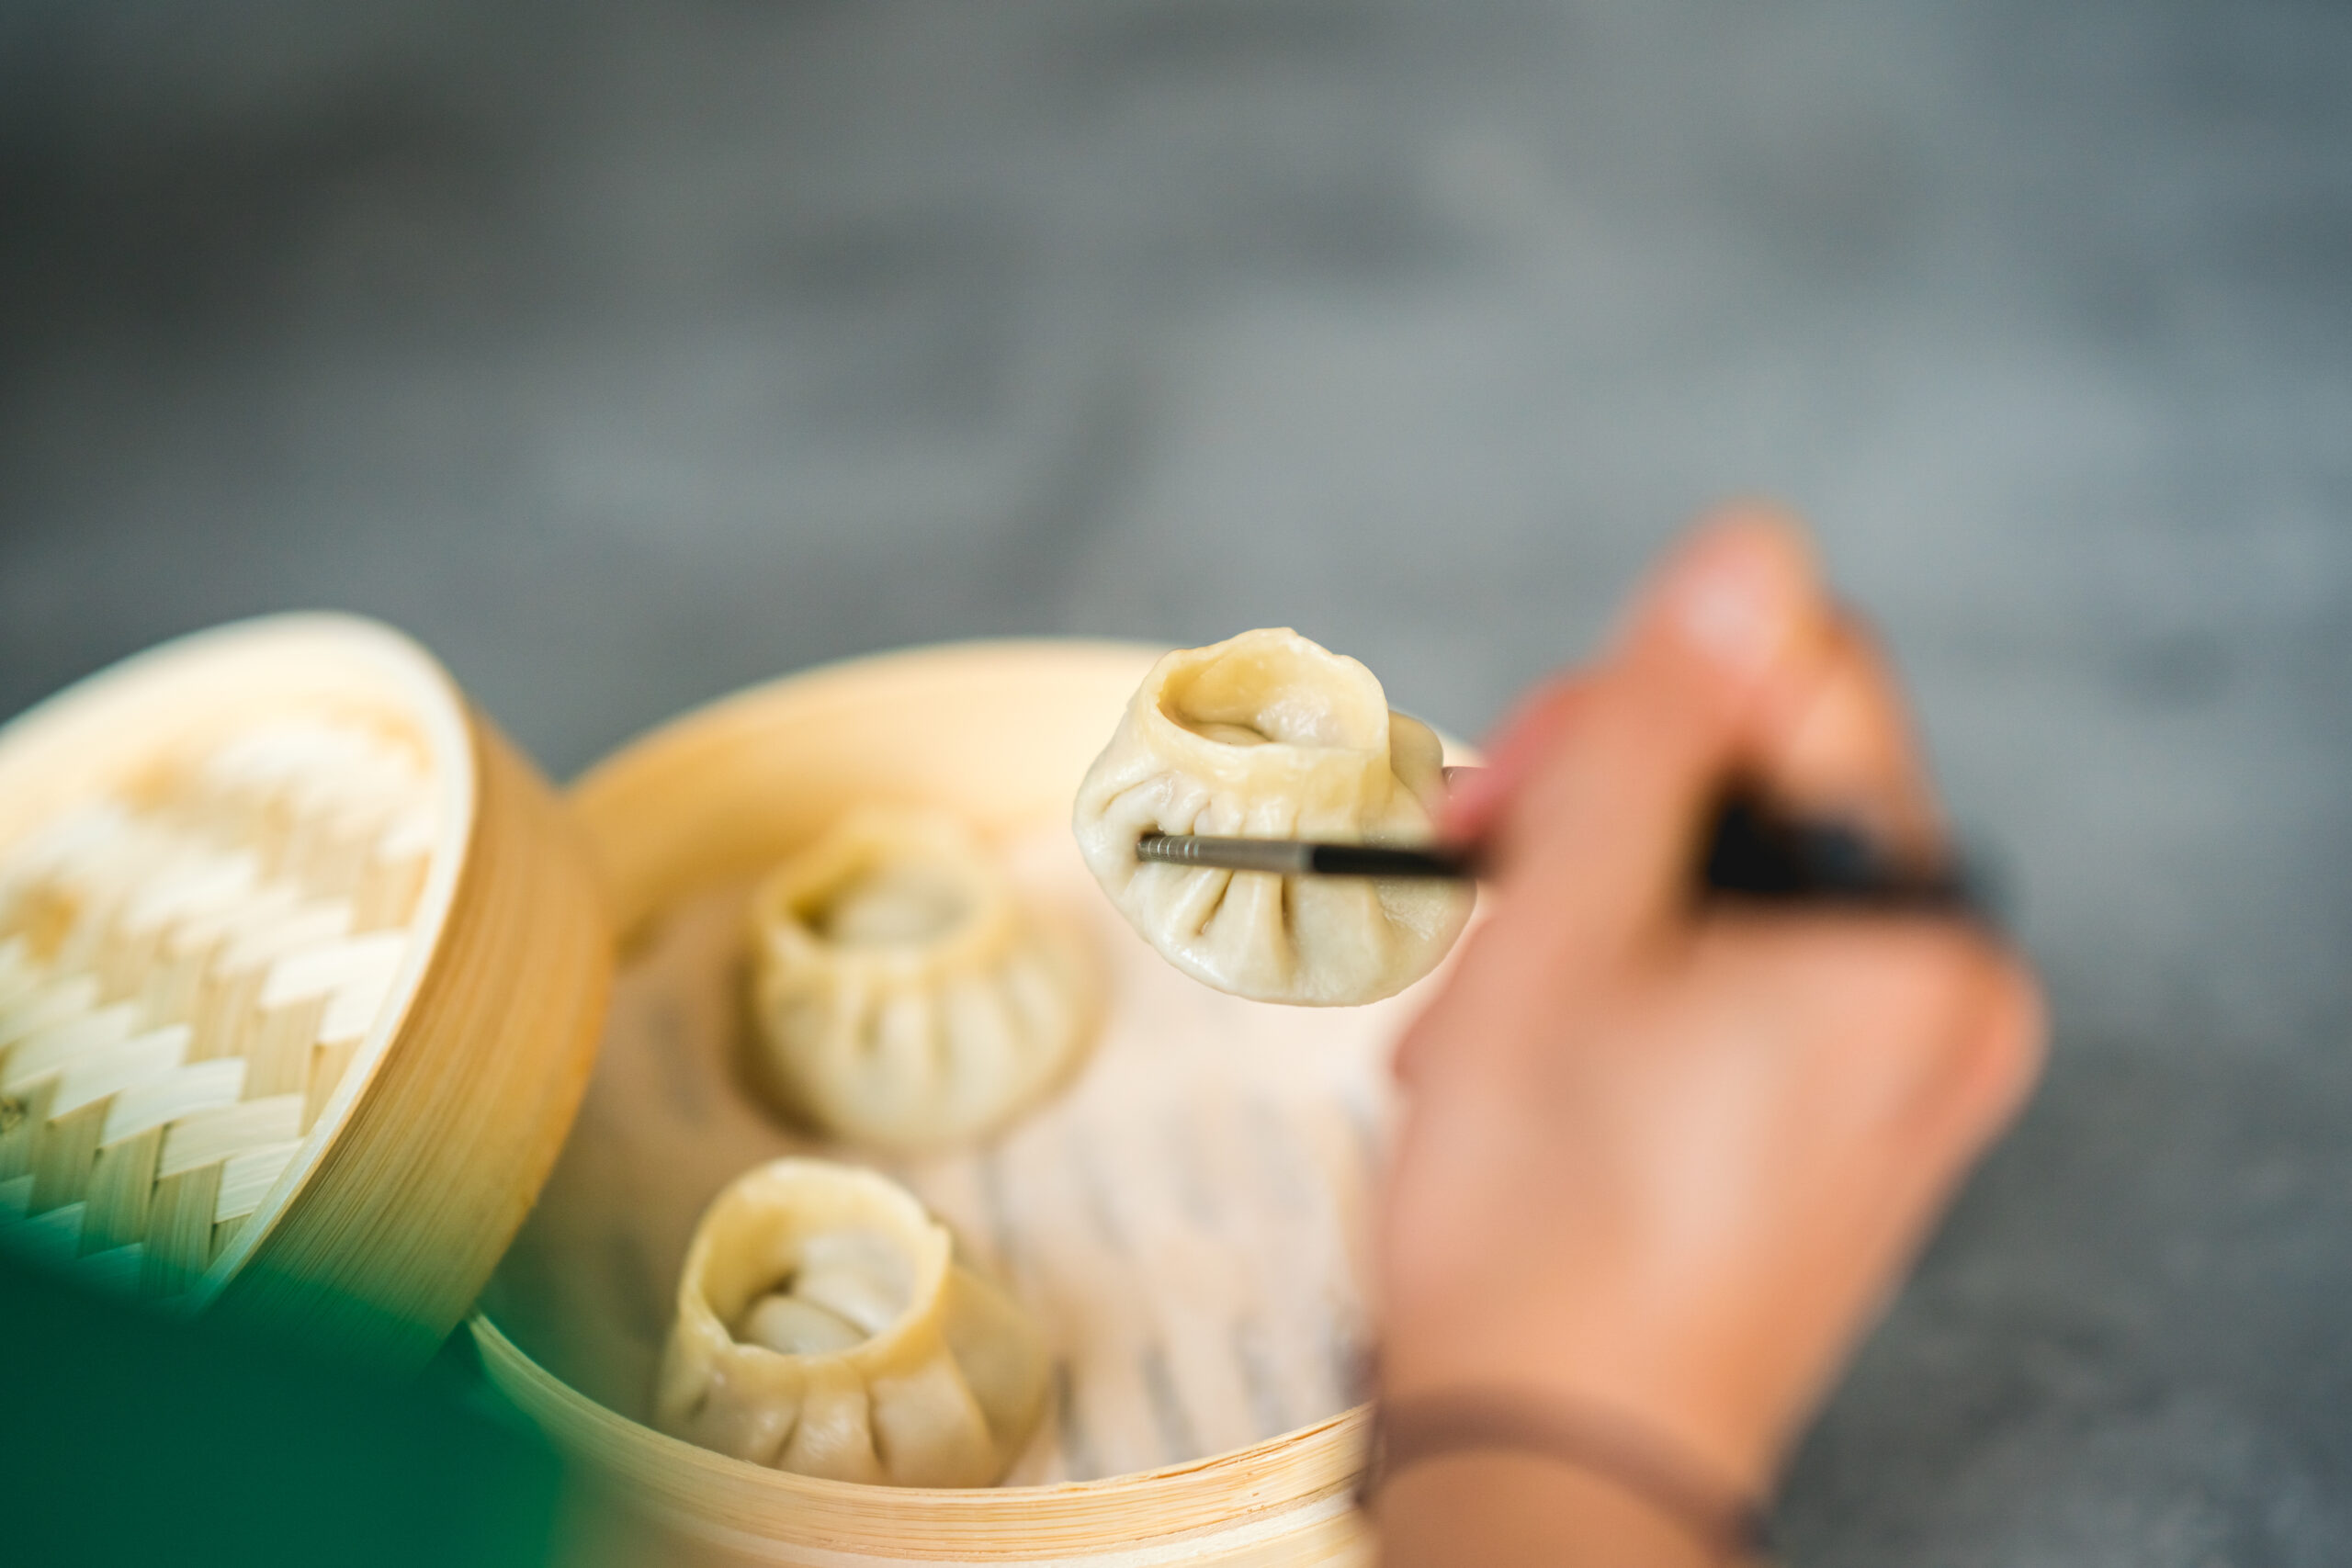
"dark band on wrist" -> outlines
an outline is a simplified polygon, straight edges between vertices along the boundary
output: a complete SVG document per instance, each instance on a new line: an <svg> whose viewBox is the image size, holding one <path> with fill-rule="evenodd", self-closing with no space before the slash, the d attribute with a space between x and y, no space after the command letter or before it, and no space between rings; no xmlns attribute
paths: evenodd
<svg viewBox="0 0 2352 1568"><path fill-rule="evenodd" d="M1720 1558L1738 1562L1759 1558L1766 1549L1766 1517L1760 1503L1710 1473L1707 1467L1668 1438L1610 1412L1567 1403L1555 1396L1510 1388L1477 1387L1430 1393L1376 1404L1371 1452L1358 1496L1366 1505L1387 1478L1415 1462L1453 1453L1500 1450L1532 1454L1577 1468L1633 1494L1681 1527Z"/></svg>

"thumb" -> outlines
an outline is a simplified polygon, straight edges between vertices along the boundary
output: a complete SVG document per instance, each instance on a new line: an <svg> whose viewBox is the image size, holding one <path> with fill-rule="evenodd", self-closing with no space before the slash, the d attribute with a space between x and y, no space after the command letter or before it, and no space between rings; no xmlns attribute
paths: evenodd
<svg viewBox="0 0 2352 1568"><path fill-rule="evenodd" d="M1612 931L1629 934L1680 913L1702 834L1726 778L1750 761L1765 696L1782 671L1822 634L1826 610L1804 537L1792 520L1752 507L1719 514L1678 549L1642 594L1609 657L1547 716L1544 755L1534 761L1505 814L1497 856L1506 896L1522 897L1586 940Z"/></svg>

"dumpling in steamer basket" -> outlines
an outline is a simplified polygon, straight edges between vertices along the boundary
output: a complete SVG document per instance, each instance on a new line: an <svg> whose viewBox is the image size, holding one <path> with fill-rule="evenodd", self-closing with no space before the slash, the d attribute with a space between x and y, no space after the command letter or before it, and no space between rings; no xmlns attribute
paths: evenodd
<svg viewBox="0 0 2352 1568"><path fill-rule="evenodd" d="M752 902L752 990L759 1075L786 1109L821 1130L864 1145L910 1152L969 1141L997 1129L1054 1089L1074 1068L1094 1033L1099 986L1089 954L1074 933L1021 897L1007 874L959 821L938 812L869 807L848 816L810 849L785 863L761 887Z"/></svg>
<svg viewBox="0 0 2352 1568"><path fill-rule="evenodd" d="M1395 993L1434 968L1462 931L1474 899L1468 887L1433 881L1285 876L1136 862L1135 845L1148 832L1409 844L1428 841L1443 788L1442 745L1426 725L1388 709L1379 682L1364 666L1285 629L1259 629L1206 648L1171 652L1154 665L1078 791L1073 827L1090 869L1133 926L1175 965L1215 987L1257 1000L1320 1006L1365 1003Z"/></svg>
<svg viewBox="0 0 2352 1568"><path fill-rule="evenodd" d="M1051 1366L1041 1335L1022 1307L954 1258L949 1236L911 1195L876 1174L828 1162L788 1158L752 1170L726 1188L699 1222L683 1271L655 1399L656 1423L666 1432L741 1460L817 1477L905 1486L985 1486L999 1481L1017 1457L1040 1412Z"/></svg>

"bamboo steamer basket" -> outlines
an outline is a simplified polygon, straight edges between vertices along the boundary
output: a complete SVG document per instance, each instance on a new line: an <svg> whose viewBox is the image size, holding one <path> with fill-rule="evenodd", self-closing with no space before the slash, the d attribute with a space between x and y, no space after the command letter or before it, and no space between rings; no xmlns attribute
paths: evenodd
<svg viewBox="0 0 2352 1568"><path fill-rule="evenodd" d="M175 641L86 680L0 728L0 1243L171 1311L233 1316L345 1357L421 1366L465 1314L545 1179L588 1077L611 967L600 894L574 826L546 785L423 650L390 629L348 616L295 615L246 623Z"/></svg>
<svg viewBox="0 0 2352 1568"><path fill-rule="evenodd" d="M531 1253L537 1230L594 1203L629 1205L632 1181L664 1179L669 1163L581 1146L606 1113L626 1123L665 1098L742 1097L728 1112L752 1126L749 1096L712 1066L702 1082L676 1085L680 1037L695 1032L666 998L632 1025L629 976L712 888L735 888L824 829L845 807L874 799L951 807L988 835L1067 842L1075 786L1159 650L1117 643L1012 642L925 649L837 665L747 691L655 731L592 770L571 792L620 933L624 972L588 1111L516 1256ZM865 1487L770 1470L695 1448L632 1419L628 1379L602 1403L556 1371L523 1325L512 1258L471 1328L490 1380L560 1444L605 1476L657 1543L646 1556L665 1562L827 1568L951 1562L1051 1563L1071 1568L1211 1563L1260 1568L1369 1562L1371 1540L1352 1501L1369 1422L1348 1377L1328 1384L1345 1393L1288 1428L1219 1451L1082 1480L1053 1481L1026 1461L1003 1487L959 1491ZM1160 987L1137 1005L1148 1016L1216 1004L1213 1022L1114 1021L1114 1032L1261 1030L1267 1055L1311 1062L1341 1046L1375 1062L1415 993L1367 1010L1275 1010L1220 997L1175 974L1122 927L1113 938L1133 948L1114 984ZM572 1285L586 1292L609 1237L584 1234ZM637 1312L641 1324L664 1312L673 1270L639 1266L662 1294ZM632 1048L644 1076L601 1096ZM1095 1077L1116 1076L1119 1046L1108 1035ZM658 1246L682 1251L687 1218L674 1217ZM690 1216L716 1177L672 1209ZM630 1031L650 1027L662 1039L633 1046ZM1182 1042L1147 1041L1164 1062ZM909 1182L935 1207L938 1184ZM1090 884L1092 907L1117 923ZM1084 1117L1083 1106L1039 1116ZM707 1156L680 1143L682 1160Z"/></svg>

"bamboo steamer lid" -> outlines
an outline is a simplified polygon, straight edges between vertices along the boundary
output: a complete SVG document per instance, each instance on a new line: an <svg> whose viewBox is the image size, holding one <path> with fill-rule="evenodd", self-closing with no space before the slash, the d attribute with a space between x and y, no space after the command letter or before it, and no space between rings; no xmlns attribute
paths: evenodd
<svg viewBox="0 0 2352 1568"><path fill-rule="evenodd" d="M0 1243L162 1307L254 1320L341 1355L410 1366L428 1359L479 1292L546 1178L586 1084L610 976L609 939L594 879L570 820L539 778L419 647L389 628L348 616L296 615L244 623L175 641L88 679L0 728Z"/></svg>

